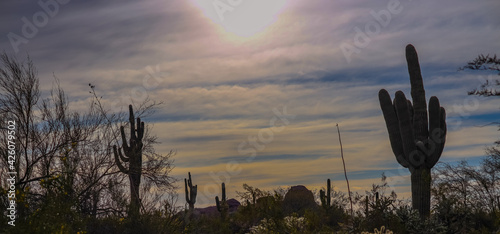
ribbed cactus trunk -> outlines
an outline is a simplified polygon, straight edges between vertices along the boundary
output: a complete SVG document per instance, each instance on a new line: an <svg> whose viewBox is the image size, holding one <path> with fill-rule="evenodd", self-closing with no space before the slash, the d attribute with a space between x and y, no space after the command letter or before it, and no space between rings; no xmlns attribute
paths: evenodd
<svg viewBox="0 0 500 234"><path fill-rule="evenodd" d="M438 98L434 96L430 98L428 112L425 94L417 53L415 49L411 44L406 47L406 56L410 78L412 102L406 98L402 91L397 91L393 102L388 92L384 89L380 90L379 95L380 104L388 130L391 146L398 162L404 167L409 169L411 173L412 204L413 208L419 211L421 217L427 217L430 213L430 201L431 169L438 161L444 148L446 136L446 116L445 109L440 106Z"/></svg>
<svg viewBox="0 0 500 234"><path fill-rule="evenodd" d="M135 120L132 105L129 105L130 140L129 138L129 143L127 143L123 125L120 129L121 132L123 155L122 150L118 149L116 145L113 146L115 162L122 173L124 173L128 175L130 183L130 193L131 199L128 214L132 221L132 222L136 222L139 216L141 204L139 194L139 190L141 181L142 167L142 151L143 145L142 141L144 134L144 122L141 122L140 118L137 118L137 128L135 125ZM128 162L128 169L120 162Z"/></svg>
<svg viewBox="0 0 500 234"><path fill-rule="evenodd" d="M431 175L430 173L431 169L424 168L415 169L411 174L412 203L412 207L417 210L418 210L421 216L428 216L430 213L430 208L431 194L430 190L431 184Z"/></svg>

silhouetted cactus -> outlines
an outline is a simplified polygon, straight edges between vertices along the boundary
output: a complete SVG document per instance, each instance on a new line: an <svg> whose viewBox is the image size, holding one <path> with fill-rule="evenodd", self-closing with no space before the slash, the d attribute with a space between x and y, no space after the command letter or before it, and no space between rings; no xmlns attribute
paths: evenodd
<svg viewBox="0 0 500 234"><path fill-rule="evenodd" d="M189 205L189 214L191 215L194 209L194 204L196 203L197 189L197 185L193 185L190 172L188 172L188 176L189 176L188 180L185 179L185 191L186 201Z"/></svg>
<svg viewBox="0 0 500 234"><path fill-rule="evenodd" d="M375 203L372 203L372 208L374 208L376 210L380 208L379 196L379 192L376 192L375 195ZM368 216L369 212L369 206L370 208L369 200L369 196L365 196L365 216Z"/></svg>
<svg viewBox="0 0 500 234"><path fill-rule="evenodd" d="M327 184L326 195L324 190L320 190L320 198L322 206L323 207L326 209L329 209L331 206L331 183L330 179L327 179Z"/></svg>
<svg viewBox="0 0 500 234"><path fill-rule="evenodd" d="M365 217L368 217L369 211L369 203L368 196L365 196Z"/></svg>
<svg viewBox="0 0 500 234"><path fill-rule="evenodd" d="M142 141L144 134L144 122L141 122L140 118L137 118L137 127L136 129L134 115L132 105L129 105L130 139L128 145L123 125L120 129L121 133L123 154L119 148L118 150L116 145L113 146L114 156L116 164L121 172L127 174L129 177L131 198L129 210L129 216L132 220L136 221L138 217L141 204L139 196L139 189L141 180L142 166L142 151L143 145ZM128 162L128 169L123 165L121 161Z"/></svg>
<svg viewBox="0 0 500 234"><path fill-rule="evenodd" d="M220 201L218 196L215 197L217 210L221 213L221 217L224 219L227 215L229 206L228 205L226 201L226 196L225 183L222 183L222 196Z"/></svg>
<svg viewBox="0 0 500 234"><path fill-rule="evenodd" d="M406 56L411 84L411 95L413 100L413 104L407 99L402 91L397 91L393 103L388 92L384 89L379 90L379 100L388 131L392 149L398 162L404 167L409 169L411 173L412 205L414 209L418 210L422 217L430 215L430 202L431 168L438 162L444 147L446 135L446 119L445 109L440 106L438 98L433 95L429 101L429 117L427 111L425 93L416 50L411 44L406 46Z"/></svg>

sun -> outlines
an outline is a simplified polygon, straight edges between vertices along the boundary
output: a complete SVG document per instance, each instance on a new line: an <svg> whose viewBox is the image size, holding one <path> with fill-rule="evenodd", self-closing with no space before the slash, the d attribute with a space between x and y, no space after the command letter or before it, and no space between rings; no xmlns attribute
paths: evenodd
<svg viewBox="0 0 500 234"><path fill-rule="evenodd" d="M238 39L242 40L254 38L261 34L271 25L276 21L280 13L282 12L286 5L286 0L209 0L191 0L197 8L198 7L204 15L217 25L218 29L223 36L232 39Z"/></svg>

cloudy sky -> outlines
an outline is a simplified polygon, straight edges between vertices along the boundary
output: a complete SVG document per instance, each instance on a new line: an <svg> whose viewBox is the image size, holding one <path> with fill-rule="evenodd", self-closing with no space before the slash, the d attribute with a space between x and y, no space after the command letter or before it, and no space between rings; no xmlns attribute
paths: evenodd
<svg viewBox="0 0 500 234"><path fill-rule="evenodd" d="M73 104L73 108L84 107L90 98L88 83L93 83L109 108L119 111L131 102L139 103L147 97L165 103L156 113L145 120L162 143L156 149L164 153L176 149L174 176L182 180L190 170L199 189L198 205L214 204L213 197L219 193L220 181L225 181L229 197L234 197L244 183L266 189L302 184L313 190L326 185L326 178L332 178L335 189L346 191L336 125L340 126L345 159L352 190L359 192L369 189L385 172L393 189L404 197L409 195L409 172L397 163L391 150L377 95L382 87L393 95L399 89L409 95L409 81L404 53L405 46L410 43L417 48L428 99L435 94L447 111L449 131L441 162L451 162L466 159L477 163L484 154L484 148L499 138L495 126L480 127L497 119L500 105L497 99L467 96L467 91L476 88L484 80L498 78L496 73L456 71L479 54L500 54L500 2L496 0L475 2L471 1L396 1L200 0L148 0L144 1L118 0L99 1L57 0L9 0L0 2L0 49L23 60L29 54L38 70L42 89L47 95L56 75ZM178 185L183 191L183 184L180 180Z"/></svg>

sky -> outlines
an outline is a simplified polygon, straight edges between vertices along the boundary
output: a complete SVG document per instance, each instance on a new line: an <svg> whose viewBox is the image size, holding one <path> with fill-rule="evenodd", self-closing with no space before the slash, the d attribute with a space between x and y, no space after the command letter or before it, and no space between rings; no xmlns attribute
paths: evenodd
<svg viewBox="0 0 500 234"><path fill-rule="evenodd" d="M272 0L146 0L142 1L120 0L97 1L59 0L2 0L0 4L0 49L22 60L29 56L37 68L42 92L48 96L56 76L68 96L74 110L84 109L91 98L88 85L92 83L106 106L114 111L125 111L129 103L140 103L148 98L165 103L155 113L144 120L161 143L155 147L160 154L176 150L173 174L178 180L179 204L183 205L183 179L191 172L194 184L198 184L198 207L214 204L214 197L220 194L220 183L225 181L228 198L234 198L244 183L266 190L302 184L311 189L325 187L327 178L331 178L335 190L347 192L336 125L340 128L346 167L352 191L363 193L380 180L383 172L388 178L388 184L402 199L410 196L409 171L397 163L393 154L378 99L378 91L384 87L392 96L400 89L409 97L410 86L404 52L407 44L413 44L418 51L427 99L436 95L447 112L448 136L440 162L454 162L465 159L477 164L485 154L484 149L498 139L497 126L483 126L498 119L500 102L494 98L468 96L466 92L479 86L484 81L498 78L497 73L461 71L457 69L480 54L500 54L500 2L496 0L486 1L426 1L396 0L384 1Z"/></svg>

